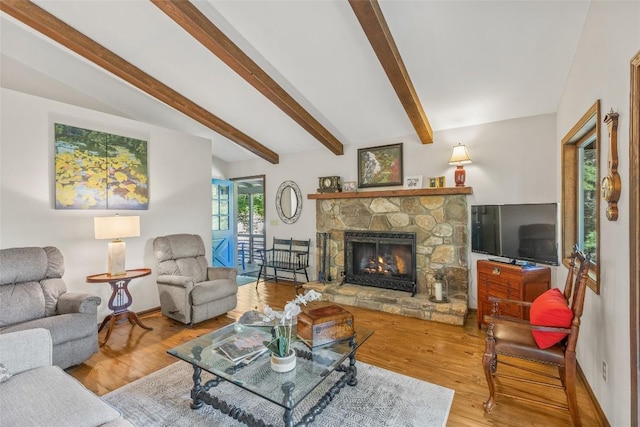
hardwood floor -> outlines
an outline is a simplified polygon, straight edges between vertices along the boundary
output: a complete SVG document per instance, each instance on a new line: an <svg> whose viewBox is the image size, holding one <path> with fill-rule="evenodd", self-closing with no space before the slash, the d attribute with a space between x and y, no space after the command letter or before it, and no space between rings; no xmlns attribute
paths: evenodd
<svg viewBox="0 0 640 427"><path fill-rule="evenodd" d="M376 331L373 336L358 350L358 360L455 390L455 394L447 426L571 426L568 412L536 406L499 396L496 407L491 414L485 414L482 403L488 395L482 364L485 330L478 330L474 313L463 327L430 322L356 307L344 306L354 314L356 324ZM152 332L125 324L117 325L106 345L86 362L67 371L95 393L101 395L147 375L177 361L174 357L167 354L166 350L215 329L231 323L247 310L260 309L266 305L281 307L295 296L292 285L284 283L266 283L256 291L254 285L246 285L239 288L237 308L226 315L199 324L192 328L163 317L158 311L141 317L144 324L153 327ZM580 379L578 389L578 398L583 426L600 426L595 411L584 384ZM539 393L557 402L565 402L563 391L544 389ZM100 333L101 341L106 331Z"/></svg>

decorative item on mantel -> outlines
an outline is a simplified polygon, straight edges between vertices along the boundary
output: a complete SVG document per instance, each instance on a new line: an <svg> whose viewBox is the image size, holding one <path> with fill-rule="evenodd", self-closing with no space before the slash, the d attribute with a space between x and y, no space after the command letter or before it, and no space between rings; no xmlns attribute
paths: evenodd
<svg viewBox="0 0 640 427"><path fill-rule="evenodd" d="M464 187L465 185L466 173L463 167L464 164L468 164L472 163L468 152L465 145L459 144L453 148L451 157L448 163L451 165L456 165L456 168L454 176L454 180L456 184L456 187Z"/></svg>
<svg viewBox="0 0 640 427"><path fill-rule="evenodd" d="M338 176L329 176L325 177L319 177L319 184L318 193L336 193L342 191L342 187L341 178Z"/></svg>
<svg viewBox="0 0 640 427"><path fill-rule="evenodd" d="M438 303L444 303L448 302L448 285L442 270L437 270L434 275L434 282L432 286L431 292L430 301Z"/></svg>
<svg viewBox="0 0 640 427"><path fill-rule="evenodd" d="M354 181L347 181L343 183L343 187L342 188L343 192L355 192L357 189L357 183Z"/></svg>
<svg viewBox="0 0 640 427"><path fill-rule="evenodd" d="M299 295L293 300L287 303L283 311L276 311L267 305L263 311L263 320L266 322L273 322L272 335L272 340L263 342L265 346L271 353L271 368L277 372L287 372L293 370L296 365L296 355L295 350L291 347L291 343L296 337L293 332L293 325L301 311L300 304L306 305L309 302L321 299L321 294L313 290L309 290L305 295Z"/></svg>

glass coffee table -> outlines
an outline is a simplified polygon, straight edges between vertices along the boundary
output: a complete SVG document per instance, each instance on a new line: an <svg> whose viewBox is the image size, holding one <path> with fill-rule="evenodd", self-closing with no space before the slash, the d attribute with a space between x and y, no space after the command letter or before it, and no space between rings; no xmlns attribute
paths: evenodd
<svg viewBox="0 0 640 427"><path fill-rule="evenodd" d="M235 323L199 337L169 350L168 353L191 364L194 370L192 378L194 383L191 393L191 409L197 409L206 404L249 426L265 426L265 422L260 419L259 414L250 414L243 409L225 402L222 396L215 396L211 394L212 389L224 381L231 383L279 406L284 409L283 421L286 427L294 426L294 409L334 371L344 372L339 379L307 413L301 416L295 426L307 426L317 417L345 385L357 386L356 351L373 333L373 331L355 327L355 337L317 347L311 348L300 341L295 341L292 345L296 352L296 366L293 371L282 373L271 370L269 352L257 353L253 359L247 362L233 363L219 348L239 335L260 331L268 341L270 336L270 327L247 326ZM214 378L202 383L201 379L202 369L212 374Z"/></svg>

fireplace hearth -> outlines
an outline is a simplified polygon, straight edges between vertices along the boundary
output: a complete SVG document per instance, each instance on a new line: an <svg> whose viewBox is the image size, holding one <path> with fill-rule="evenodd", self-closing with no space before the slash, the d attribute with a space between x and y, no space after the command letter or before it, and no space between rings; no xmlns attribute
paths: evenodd
<svg viewBox="0 0 640 427"><path fill-rule="evenodd" d="M344 231L344 250L345 282L358 285L367 286L411 292L412 296L416 295L417 285L416 254L416 234L407 232Z"/></svg>

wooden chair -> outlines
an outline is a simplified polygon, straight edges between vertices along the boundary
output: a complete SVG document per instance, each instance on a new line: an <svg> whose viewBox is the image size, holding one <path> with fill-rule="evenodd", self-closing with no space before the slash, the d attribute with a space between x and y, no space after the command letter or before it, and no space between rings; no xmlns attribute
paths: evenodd
<svg viewBox="0 0 640 427"><path fill-rule="evenodd" d="M494 304L492 315L484 316L488 326L485 351L483 358L483 365L489 390L489 398L484 404L485 411L489 412L494 408L496 401L496 377L520 381L530 384L564 389L568 405L563 405L528 397L500 392L501 395L528 402L561 409L568 409L574 426L581 426L576 395L576 348L584 302L590 259L589 255L585 256L576 246L573 251L563 294L573 313L573 317L569 328L547 327L530 325L529 321L497 315L499 303L515 304L530 307L533 303L489 297ZM532 334L534 330L546 332L559 332L569 334L557 344L545 349L539 348ZM508 357L509 363L500 358L500 363L523 375L498 372L498 355ZM536 368L536 363L555 366L558 370L558 376L550 374Z"/></svg>

